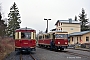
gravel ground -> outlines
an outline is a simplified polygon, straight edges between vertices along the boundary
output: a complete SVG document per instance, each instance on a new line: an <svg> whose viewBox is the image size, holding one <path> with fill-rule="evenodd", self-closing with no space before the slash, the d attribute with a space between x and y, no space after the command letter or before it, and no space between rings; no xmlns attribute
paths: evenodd
<svg viewBox="0 0 90 60"><path fill-rule="evenodd" d="M66 50L72 52L85 55L90 56L90 52L86 51L78 50L70 49L68 49Z"/></svg>
<svg viewBox="0 0 90 60"><path fill-rule="evenodd" d="M37 48L36 54L33 54L34 57L39 59L36 60L89 60L89 59L78 56L71 55L66 53L61 52L57 52L51 51L45 49Z"/></svg>
<svg viewBox="0 0 90 60"><path fill-rule="evenodd" d="M90 60L90 57L89 59L87 58L82 57L78 56L71 55L68 53L69 54L62 52L58 52L50 51L46 49L38 48L36 48L36 52L34 52L30 53L34 56L35 59L36 57L36 60ZM20 54L15 52L12 52L11 54L6 57L7 58L3 60L20 60ZM30 60L30 56L27 54L25 55L23 55L24 60Z"/></svg>

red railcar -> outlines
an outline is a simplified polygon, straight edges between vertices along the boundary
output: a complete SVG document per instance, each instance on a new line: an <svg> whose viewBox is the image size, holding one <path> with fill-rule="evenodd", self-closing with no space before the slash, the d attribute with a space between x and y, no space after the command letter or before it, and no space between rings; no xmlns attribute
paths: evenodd
<svg viewBox="0 0 90 60"><path fill-rule="evenodd" d="M36 30L29 28L19 28L21 29L17 29L15 32L15 51L35 51L36 49L36 38L35 40L36 36Z"/></svg>
<svg viewBox="0 0 90 60"><path fill-rule="evenodd" d="M51 39L54 43L54 46L52 46L55 51L56 49L56 51L60 49L60 50L64 50L64 48L67 48L68 44L68 32L60 31L55 31L53 32L54 31L47 33L42 33L38 35L38 45L41 47L50 48L51 46L50 42L51 44Z"/></svg>

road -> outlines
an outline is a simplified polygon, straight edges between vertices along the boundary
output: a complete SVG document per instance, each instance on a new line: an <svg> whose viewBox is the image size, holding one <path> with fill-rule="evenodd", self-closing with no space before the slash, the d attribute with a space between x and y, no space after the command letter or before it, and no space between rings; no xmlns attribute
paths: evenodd
<svg viewBox="0 0 90 60"><path fill-rule="evenodd" d="M77 50L67 49L66 50L61 52L59 51L60 52L51 51L46 49L40 48L35 48L37 49L36 52L33 52L31 53L33 57L37 60L89 60L90 59L89 55L90 57L90 52ZM19 60L20 59L20 55L18 53L14 52L13 52L4 60ZM23 57L25 60L29 60L30 57L27 55L23 55Z"/></svg>

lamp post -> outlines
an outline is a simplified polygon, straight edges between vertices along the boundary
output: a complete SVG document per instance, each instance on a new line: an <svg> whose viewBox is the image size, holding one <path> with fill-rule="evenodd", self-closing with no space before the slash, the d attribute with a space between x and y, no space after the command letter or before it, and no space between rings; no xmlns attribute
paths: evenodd
<svg viewBox="0 0 90 60"><path fill-rule="evenodd" d="M50 19L45 19L44 17L44 20L47 20L47 30L46 28L47 32L46 33L48 32L48 20L52 20Z"/></svg>

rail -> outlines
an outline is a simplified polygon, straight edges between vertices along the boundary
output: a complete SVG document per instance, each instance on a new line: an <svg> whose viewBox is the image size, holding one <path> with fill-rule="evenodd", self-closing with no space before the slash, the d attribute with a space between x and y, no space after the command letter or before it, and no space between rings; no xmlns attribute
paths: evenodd
<svg viewBox="0 0 90 60"><path fill-rule="evenodd" d="M30 54L31 59L27 59L29 60L33 59L31 60L37 60ZM22 55L21 53L20 56L20 60L25 60Z"/></svg>
<svg viewBox="0 0 90 60"><path fill-rule="evenodd" d="M85 58L89 58L90 60L90 56L77 53L68 51L63 51L59 53L66 53L72 55L81 57Z"/></svg>

